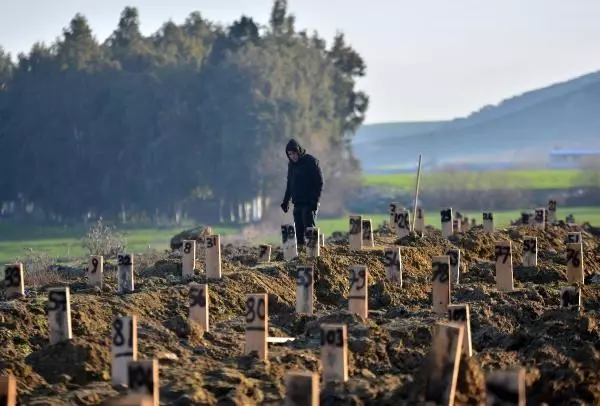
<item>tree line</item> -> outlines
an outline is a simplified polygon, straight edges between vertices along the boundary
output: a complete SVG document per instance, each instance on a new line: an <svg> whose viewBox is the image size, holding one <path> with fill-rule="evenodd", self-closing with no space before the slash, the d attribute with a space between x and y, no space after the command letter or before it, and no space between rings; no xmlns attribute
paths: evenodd
<svg viewBox="0 0 600 406"><path fill-rule="evenodd" d="M50 45L35 43L27 54L21 52L14 61L0 47L0 201L3 213L43 220L70 222L93 217L126 219L187 216L214 223L238 223L250 220L248 213L279 205L282 196L287 162L283 151L288 138L296 138L320 159L326 181L325 199L333 211L341 209L344 188L356 178L360 168L350 149L350 139L362 123L369 104L368 95L356 89L356 80L365 74L366 62L347 42L343 33L338 32L329 45L317 32L297 31L285 0L275 0L268 25L261 25L246 15L227 26L214 23L193 11L181 25L168 20L154 35L142 36L138 9L131 7L123 9L115 31L102 44L96 39L85 16L76 13L58 40Z"/></svg>

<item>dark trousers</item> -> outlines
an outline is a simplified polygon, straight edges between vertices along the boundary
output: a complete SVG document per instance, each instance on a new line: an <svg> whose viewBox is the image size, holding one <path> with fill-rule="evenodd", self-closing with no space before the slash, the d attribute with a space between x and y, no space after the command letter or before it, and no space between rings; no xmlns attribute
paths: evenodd
<svg viewBox="0 0 600 406"><path fill-rule="evenodd" d="M293 211L293 215L295 226L296 232L297 246L305 246L305 235L307 227L315 227L316 212L311 210L310 206L300 205L295 205Z"/></svg>

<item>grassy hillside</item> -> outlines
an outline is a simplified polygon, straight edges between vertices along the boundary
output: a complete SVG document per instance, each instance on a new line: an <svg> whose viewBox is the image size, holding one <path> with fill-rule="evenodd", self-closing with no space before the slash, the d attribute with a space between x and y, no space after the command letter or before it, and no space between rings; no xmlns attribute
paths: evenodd
<svg viewBox="0 0 600 406"><path fill-rule="evenodd" d="M370 144L361 143L359 148L355 148L355 153L366 169L414 162L421 152L426 159L436 161L453 160L459 158L467 160L474 156L493 154L497 160L518 160L545 159L549 151L556 146L566 148L585 148L600 147L600 115L597 110L600 103L600 71L565 82L510 98L495 106L487 106L469 117L438 124L433 130L424 130L419 133L401 136L400 130L396 131L397 136L373 136ZM393 124L386 124L386 134L394 133ZM404 127L404 123L398 123L399 129ZM369 131L375 132L377 127L372 127Z"/></svg>

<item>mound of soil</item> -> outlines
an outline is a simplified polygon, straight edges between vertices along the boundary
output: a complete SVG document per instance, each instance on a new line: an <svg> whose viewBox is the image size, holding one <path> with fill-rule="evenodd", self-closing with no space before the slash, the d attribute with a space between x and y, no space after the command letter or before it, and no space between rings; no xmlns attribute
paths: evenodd
<svg viewBox="0 0 600 406"><path fill-rule="evenodd" d="M444 240L439 231L428 227L425 236L410 235L398 241L384 230L375 233L376 248L354 253L348 249L347 234L341 233L329 240L318 259L303 258L284 263L281 247L273 247L272 263L258 264L258 247L222 246L222 279L206 281L201 260L196 265L195 282L209 283L211 331L204 332L188 322L187 285L180 282L181 257L172 253L136 274L135 294L115 295L116 283L113 273L107 273L104 289L86 289L83 279L70 279L73 341L49 346L45 292L2 305L0 323L0 375L10 372L17 376L20 402L30 405L97 405L125 390L110 386L110 331L112 318L123 313L138 315L138 357L159 359L161 405L280 405L285 396L284 375L292 367L321 372L319 327L323 322L347 324L350 380L346 383L321 385L321 405L422 405L424 361L430 347L434 322L444 319L432 312L430 275L432 256L442 255L451 247L461 248L461 282L452 288L452 303L469 303L474 357L461 359L455 405L483 404L485 398L484 377L487 371L521 365L526 371L528 405L600 404L600 290L590 277L600 273L600 239L580 227L561 225L542 231L527 227L511 227L487 236L480 225ZM269 344L269 362L243 355L245 294L268 292L269 296L269 335L296 338L285 344ZM586 282L582 289L583 311L579 314L558 308L560 289L567 284L564 245L568 231L582 231ZM348 312L349 266L364 263L369 271L369 318L365 320ZM294 269L301 262L315 265L315 315L295 315L295 288ZM515 292L497 292L492 259L496 240L513 240ZM403 268L403 287L385 280L383 247L400 244ZM521 242L524 236L538 237L538 268L522 268Z"/></svg>

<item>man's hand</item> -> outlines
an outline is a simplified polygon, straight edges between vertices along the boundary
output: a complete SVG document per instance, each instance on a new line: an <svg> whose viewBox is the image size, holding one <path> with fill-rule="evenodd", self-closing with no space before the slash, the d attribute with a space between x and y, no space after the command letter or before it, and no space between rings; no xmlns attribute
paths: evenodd
<svg viewBox="0 0 600 406"><path fill-rule="evenodd" d="M320 203L317 202L316 204L312 205L311 210L316 213L317 213L319 209Z"/></svg>
<svg viewBox="0 0 600 406"><path fill-rule="evenodd" d="M280 206L284 213L287 213L289 209L289 203L287 202L282 202L281 206Z"/></svg>

